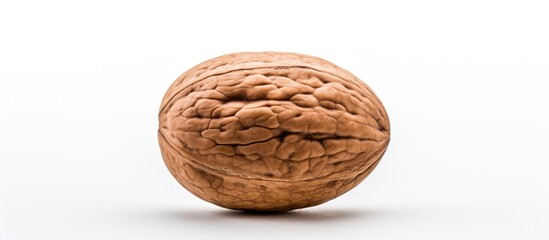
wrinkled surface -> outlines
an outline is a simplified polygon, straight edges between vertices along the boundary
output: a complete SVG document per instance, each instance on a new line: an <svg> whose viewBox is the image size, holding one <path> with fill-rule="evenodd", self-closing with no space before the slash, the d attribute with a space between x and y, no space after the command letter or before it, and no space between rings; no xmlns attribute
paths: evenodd
<svg viewBox="0 0 549 240"><path fill-rule="evenodd" d="M168 90L163 100L159 116L159 140L164 160L170 171L184 187L200 198L226 208L249 210L283 211L317 205L339 196L361 182L377 165L388 145L390 128L387 115L380 101L369 87L348 72L323 59L299 54L287 53L262 52L229 54L204 62L181 75Z"/></svg>

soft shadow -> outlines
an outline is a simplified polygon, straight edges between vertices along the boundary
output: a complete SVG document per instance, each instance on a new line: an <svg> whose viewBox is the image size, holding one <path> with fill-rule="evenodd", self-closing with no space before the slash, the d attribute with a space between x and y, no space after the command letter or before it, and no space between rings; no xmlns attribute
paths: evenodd
<svg viewBox="0 0 549 240"><path fill-rule="evenodd" d="M244 211L226 210L222 209L218 210L202 210L202 211L187 209L189 210L183 210L165 211L157 212L156 217L165 219L178 220L188 222L205 222L236 221L249 221L290 222L296 223L319 222L340 222L361 219L371 219L385 215L389 212L359 209L313 209L297 210L286 212L254 212Z"/></svg>

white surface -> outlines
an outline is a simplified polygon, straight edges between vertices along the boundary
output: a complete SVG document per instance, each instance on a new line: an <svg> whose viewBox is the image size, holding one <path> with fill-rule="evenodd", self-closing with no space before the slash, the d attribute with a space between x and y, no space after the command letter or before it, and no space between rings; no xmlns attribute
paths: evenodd
<svg viewBox="0 0 549 240"><path fill-rule="evenodd" d="M2 1L0 9L0 239L549 239L549 95L549 8L546 1L432 1L314 2L280 1L269 3L232 1L193 3L152 1L148 3L111 1L82 3L75 1ZM177 184L163 164L156 141L157 111L164 92L179 74L202 61L229 52L262 50L299 52L325 58L352 72L371 86L386 105L392 124L392 142L382 162L368 179L350 192L322 206L280 215L249 215L223 210L197 199Z"/></svg>

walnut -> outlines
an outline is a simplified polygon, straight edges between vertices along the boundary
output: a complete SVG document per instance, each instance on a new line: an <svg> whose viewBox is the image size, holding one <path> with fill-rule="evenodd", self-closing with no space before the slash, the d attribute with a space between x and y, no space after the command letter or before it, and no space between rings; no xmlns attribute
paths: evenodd
<svg viewBox="0 0 549 240"><path fill-rule="evenodd" d="M229 209L266 211L284 211L317 205L333 199L354 187L367 177L381 159L389 143L390 128L387 114L379 99L370 88L349 72L323 59L295 53L261 52L247 52L226 55L206 61L183 73L171 86L163 99L159 116L159 128L158 135L163 158L172 175L188 190L201 199Z"/></svg>

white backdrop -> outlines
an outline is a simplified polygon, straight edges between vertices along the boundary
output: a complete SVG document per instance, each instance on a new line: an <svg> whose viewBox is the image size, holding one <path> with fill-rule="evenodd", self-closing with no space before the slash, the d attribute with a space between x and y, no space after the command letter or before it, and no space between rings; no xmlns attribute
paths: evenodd
<svg viewBox="0 0 549 240"><path fill-rule="evenodd" d="M549 4L545 1L278 1L274 2L256 1L148 1L0 1L0 239L298 239L459 239L549 239L549 97ZM157 113L163 94L179 74L202 61L231 52L264 50L297 52L325 58L352 72L372 87L384 103L392 123L392 140L384 159L370 177L350 192L321 206L280 215L248 215L221 209L198 199L179 186L163 164L156 139Z"/></svg>

